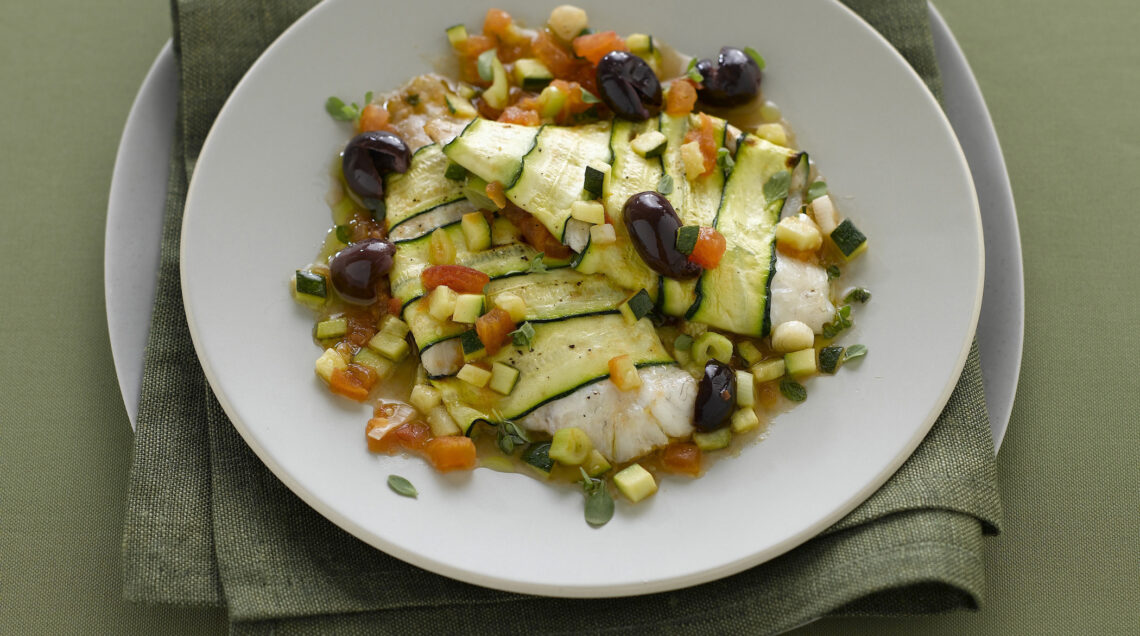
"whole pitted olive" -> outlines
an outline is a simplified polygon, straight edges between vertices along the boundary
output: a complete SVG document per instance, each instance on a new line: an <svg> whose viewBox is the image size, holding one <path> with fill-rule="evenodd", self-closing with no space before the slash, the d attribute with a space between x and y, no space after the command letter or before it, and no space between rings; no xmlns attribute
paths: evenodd
<svg viewBox="0 0 1140 636"><path fill-rule="evenodd" d="M704 374L699 383L694 412L693 425L698 431L707 432L722 428L729 423L734 409L736 397L736 373L731 367L716 360L709 360L704 369Z"/></svg>
<svg viewBox="0 0 1140 636"><path fill-rule="evenodd" d="M382 205L384 192L383 175L394 172L402 173L407 171L410 161L410 153L408 147L398 135L387 131L370 131L359 134L348 142L343 153L342 168L346 184L370 208L377 209Z"/></svg>
<svg viewBox="0 0 1140 636"><path fill-rule="evenodd" d="M368 239L353 244L334 255L330 263L331 280L338 294L347 301L359 304L372 304L377 298L377 284L392 268L395 248L392 243L378 239Z"/></svg>
<svg viewBox="0 0 1140 636"><path fill-rule="evenodd" d="M645 120L656 113L662 105L662 90L660 82L650 66L642 59L630 53L622 51L612 51L604 56L597 65L596 78L601 98L616 115L625 119L635 121Z"/></svg>
<svg viewBox="0 0 1140 636"><path fill-rule="evenodd" d="M700 60L695 67L704 79L698 93L700 100L708 104L718 106L735 106L749 102L757 96L761 81L761 69L754 58L740 49L733 47L723 47L718 56L717 66L707 59Z"/></svg>
<svg viewBox="0 0 1140 636"><path fill-rule="evenodd" d="M698 276L702 269L676 248L676 234L682 224L677 214L668 200L658 192L648 191L636 194L629 198L623 208L624 224L638 253L648 266L659 274L676 279L686 279Z"/></svg>

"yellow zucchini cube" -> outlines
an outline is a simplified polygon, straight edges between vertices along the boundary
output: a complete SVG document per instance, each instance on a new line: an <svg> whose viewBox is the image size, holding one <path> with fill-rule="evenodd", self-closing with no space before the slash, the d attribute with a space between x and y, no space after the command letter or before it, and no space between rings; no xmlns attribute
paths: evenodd
<svg viewBox="0 0 1140 636"><path fill-rule="evenodd" d="M657 489L657 485L652 474L640 465L635 463L614 475L613 480L619 491L632 502L636 503L655 493Z"/></svg>

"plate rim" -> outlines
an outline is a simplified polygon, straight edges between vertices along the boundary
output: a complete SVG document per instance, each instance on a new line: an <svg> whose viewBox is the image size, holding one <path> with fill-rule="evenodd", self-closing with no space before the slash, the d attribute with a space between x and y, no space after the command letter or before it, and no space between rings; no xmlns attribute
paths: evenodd
<svg viewBox="0 0 1140 636"><path fill-rule="evenodd" d="M856 13L836 0L829 0L830 4L837 6L902 64L912 79L922 85L922 99L933 106L940 132L948 137L959 164L971 178L965 180L976 230L974 237L978 256L978 266L967 330L950 375L953 379L944 386L922 423L915 428L898 453L871 479L831 512L775 544L744 557L716 567L654 580L602 585L523 582L461 568L395 543L342 515L295 478L253 435L248 425L242 422L220 383L209 357L205 355L204 343L193 303L188 297L187 226L192 218L198 173L192 178L188 189L179 250L181 288L190 335L205 375L221 406L245 442L264 464L296 495L320 514L363 541L413 565L454 579L505 591L551 596L578 598L618 597L674 590L722 578L768 561L809 540L847 515L883 485L911 455L928 433L949 400L968 357L980 314L985 271L985 255L980 208L968 162L949 119L916 72L887 40ZM305 26L311 16L335 6L337 2L323 2L313 7L283 32L267 47L235 86L217 116L219 121L246 85L282 41ZM206 137L199 156L206 159L217 131L216 125Z"/></svg>

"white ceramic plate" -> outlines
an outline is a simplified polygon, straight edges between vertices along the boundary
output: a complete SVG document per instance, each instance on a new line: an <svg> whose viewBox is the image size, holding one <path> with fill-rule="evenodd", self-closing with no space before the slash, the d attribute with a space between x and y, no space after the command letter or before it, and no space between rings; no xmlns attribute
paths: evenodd
<svg viewBox="0 0 1140 636"><path fill-rule="evenodd" d="M361 437L366 411L327 394L312 373L311 316L289 298L286 283L293 269L311 258L328 223L326 167L349 133L322 111L324 97L390 87L430 68L429 60L443 52L442 28L456 22L479 23L482 10L459 3L406 12L396 25L378 4L365 0L336 0L317 7L282 36L251 69L223 108L202 152L187 200L182 247L182 284L191 333L209 381L244 439L279 478L318 511L360 538L415 565L470 582L513 591L570 596L606 596L653 592L711 580L765 561L803 542L848 512L884 482L917 446L941 410L961 371L978 318L983 278L981 224L969 170L949 123L916 74L877 33L838 3L714 2L701 14L720 16L703 29L689 20L646 24L636 3L583 2L596 25L627 32L648 31L683 50L711 55L724 43L757 43L767 58L766 92L795 124L801 142L819 162L843 208L871 237L872 249L850 270L876 294L844 341L866 343L872 354L835 378L810 381L811 400L776 421L767 440L718 465L700 480L664 479L659 494L636 507L620 503L614 521L597 531L582 522L580 493L486 470L442 477L416 459L371 456ZM406 476L421 490L419 500L399 499L382 485L390 472ZM506 536L520 555L541 555L541 569L531 559L505 559L489 546ZM789 25L808 25L827 36L806 47ZM543 18L515 0L502 7L534 24ZM657 4L661 15L687 15L692 3Z"/></svg>
<svg viewBox="0 0 1140 636"><path fill-rule="evenodd" d="M173 133L178 84L172 46L167 41L146 76L127 119L118 152L109 196L105 246L105 286L108 327L117 375L131 427L135 426L147 336L156 282L162 212L165 204L166 164ZM1024 331L1024 285L1018 225L1014 202L1000 145L979 86L963 53L944 19L931 3L929 13L936 56L942 72L946 112L969 163L980 205L987 258L985 290L977 331L983 377L995 452L1000 448L1008 426L1018 383Z"/></svg>

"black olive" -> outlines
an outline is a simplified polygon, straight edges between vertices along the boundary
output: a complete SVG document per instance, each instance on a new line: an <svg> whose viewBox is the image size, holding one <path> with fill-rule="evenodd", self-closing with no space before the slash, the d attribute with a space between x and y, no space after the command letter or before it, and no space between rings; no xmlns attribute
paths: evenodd
<svg viewBox="0 0 1140 636"><path fill-rule="evenodd" d="M648 266L659 274L676 279L686 279L698 276L701 272L701 267L693 263L676 248L676 234L682 224L677 214L668 200L658 192L648 191L632 195L623 206L624 224L638 253Z"/></svg>
<svg viewBox="0 0 1140 636"><path fill-rule="evenodd" d="M604 56L597 65L596 78L601 100L618 116L628 120L637 121L646 120L657 112L662 104L662 88L659 80L650 66L640 58L625 51L612 51Z"/></svg>
<svg viewBox="0 0 1140 636"><path fill-rule="evenodd" d="M343 153L342 168L346 184L370 209L379 209L383 202L384 189L383 176L391 172L402 173L407 171L410 161L410 151L402 139L396 134L386 131L370 131L359 134L348 142Z"/></svg>
<svg viewBox="0 0 1140 636"><path fill-rule="evenodd" d="M731 367L716 360L709 360L704 369L704 374L699 383L694 412L693 425L698 431L707 432L722 428L729 423L734 409L736 397L736 373Z"/></svg>
<svg viewBox="0 0 1140 636"><path fill-rule="evenodd" d="M752 57L740 49L733 47L723 47L720 51L717 65L713 66L712 62L706 59L700 60L695 67L704 79L698 93L700 100L708 104L718 106L735 106L749 102L757 96L761 81L761 69Z"/></svg>
<svg viewBox="0 0 1140 636"><path fill-rule="evenodd" d="M343 249L334 256L330 263L331 280L338 294L347 301L359 304L372 304L377 298L377 284L392 268L395 248L392 243L378 239L366 239Z"/></svg>

